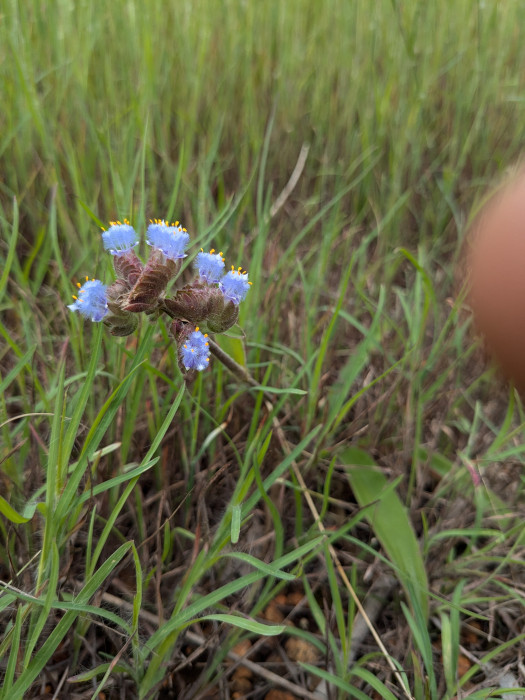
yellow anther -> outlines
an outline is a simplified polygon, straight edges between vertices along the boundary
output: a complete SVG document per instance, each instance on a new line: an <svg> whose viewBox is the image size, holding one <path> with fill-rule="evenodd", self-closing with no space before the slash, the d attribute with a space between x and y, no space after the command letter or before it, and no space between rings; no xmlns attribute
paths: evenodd
<svg viewBox="0 0 525 700"><path fill-rule="evenodd" d="M213 249L210 249L210 254L211 254L215 253L215 249L211 248Z"/></svg>
<svg viewBox="0 0 525 700"><path fill-rule="evenodd" d="M202 252L204 253L204 252L203 248L200 249L201 251Z"/></svg>
<svg viewBox="0 0 525 700"><path fill-rule="evenodd" d="M78 288L81 288L81 286L80 282L77 282L76 285Z"/></svg>
<svg viewBox="0 0 525 700"><path fill-rule="evenodd" d="M89 281L89 277L87 276L85 277L86 281Z"/></svg>
<svg viewBox="0 0 525 700"><path fill-rule="evenodd" d="M77 296L73 295L72 294L72 298L75 300L79 299L78 298Z"/></svg>
<svg viewBox="0 0 525 700"><path fill-rule="evenodd" d="M173 225L178 226L179 226L179 221L178 220L174 222L176 223Z"/></svg>
<svg viewBox="0 0 525 700"><path fill-rule="evenodd" d="M199 327L197 326L195 329L196 332L199 331Z"/></svg>
<svg viewBox="0 0 525 700"><path fill-rule="evenodd" d="M208 337L208 336L207 332L205 335L204 333L204 337Z"/></svg>

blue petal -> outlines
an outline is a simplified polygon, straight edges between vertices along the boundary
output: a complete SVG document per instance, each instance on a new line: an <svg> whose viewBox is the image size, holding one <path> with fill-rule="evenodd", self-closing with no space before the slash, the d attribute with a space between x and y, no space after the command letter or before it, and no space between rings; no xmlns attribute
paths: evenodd
<svg viewBox="0 0 525 700"><path fill-rule="evenodd" d="M208 367L210 351L207 336L202 334L197 328L188 338L181 347L181 356L184 366L187 370L194 369L201 371Z"/></svg>
<svg viewBox="0 0 525 700"><path fill-rule="evenodd" d="M196 257L195 265L197 268L200 276L209 284L215 284L219 282L223 273L224 267L224 260L221 253L215 254L211 250L209 254L202 251Z"/></svg>
<svg viewBox="0 0 525 700"><path fill-rule="evenodd" d="M99 280L87 280L83 286L79 288L78 297L73 304L67 306L73 312L77 311L83 316L90 319L94 322L100 322L109 312L106 294L107 287Z"/></svg>
<svg viewBox="0 0 525 700"><path fill-rule="evenodd" d="M155 221L149 225L146 233L148 246L149 245L159 250L164 254L166 258L174 260L186 257L184 251L189 241L189 235L186 230L178 225L169 225L162 221Z"/></svg>
<svg viewBox="0 0 525 700"><path fill-rule="evenodd" d="M126 222L123 224L119 222L111 222L110 228L102 233L104 248L109 251L112 255L121 256L133 249L138 243L138 237L133 227Z"/></svg>
<svg viewBox="0 0 525 700"><path fill-rule="evenodd" d="M237 305L245 298L250 286L248 279L248 273L233 269L223 276L219 283L219 287L226 299Z"/></svg>

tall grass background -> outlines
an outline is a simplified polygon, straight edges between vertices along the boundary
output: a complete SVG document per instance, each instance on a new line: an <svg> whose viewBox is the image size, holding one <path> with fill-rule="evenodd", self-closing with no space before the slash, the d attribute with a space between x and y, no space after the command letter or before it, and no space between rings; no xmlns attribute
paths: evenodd
<svg viewBox="0 0 525 700"><path fill-rule="evenodd" d="M342 1L151 0L6 2L0 10L0 390L0 698L51 697L229 697L236 644L246 636L256 646L253 698L279 686L299 697L480 698L525 683L520 665L523 588L522 409L518 398L486 367L473 339L458 272L469 217L490 185L522 157L525 94L524 5L517 1ZM100 225L125 216L143 233L148 218L179 219L191 233L193 246L224 250L228 264L245 266L254 284L241 308L239 328L221 343L255 377L260 389L241 383L217 362L186 388L165 324L144 322L135 336L120 340L66 310L76 281L87 275L111 280L111 266L100 245ZM262 648L295 637L311 652L273 677ZM383 611L368 623L377 636L356 635L372 586L387 581ZM278 623L267 613L280 591L302 592L302 602Z"/></svg>

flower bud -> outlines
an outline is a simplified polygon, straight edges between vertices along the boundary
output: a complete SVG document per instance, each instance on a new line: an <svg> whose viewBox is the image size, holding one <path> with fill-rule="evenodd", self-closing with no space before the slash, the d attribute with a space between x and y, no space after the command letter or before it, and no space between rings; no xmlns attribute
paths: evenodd
<svg viewBox="0 0 525 700"><path fill-rule="evenodd" d="M184 319L195 324L202 322L207 319L212 310L215 296L217 290L206 286L195 284L186 286L177 292L173 298L169 299L164 299L164 305L172 316L171 317Z"/></svg>
<svg viewBox="0 0 525 700"><path fill-rule="evenodd" d="M164 292L169 282L178 272L180 268L180 260L165 259L162 253L158 250L154 250L139 276L138 280L130 291L127 303L124 309L134 312L152 312L157 308L159 299Z"/></svg>
<svg viewBox="0 0 525 700"><path fill-rule="evenodd" d="M125 336L129 335L135 331L138 325L138 318L132 313L124 308L127 303L129 288L126 282L121 279L117 279L114 283L107 288L106 293L109 312L104 319L104 323L110 328L110 332L115 336Z"/></svg>
<svg viewBox="0 0 525 700"><path fill-rule="evenodd" d="M238 320L239 310L237 305L226 299L221 291L216 287L210 287L196 283L189 285L178 291L172 299L163 299L163 306L172 317L186 320L192 323L205 325L207 330L213 333L222 333L232 327Z"/></svg>
<svg viewBox="0 0 525 700"><path fill-rule="evenodd" d="M124 280L128 287L128 291L136 284L144 267L144 266L133 250L131 250L119 256L113 256L113 262L115 271L118 277Z"/></svg>
<svg viewBox="0 0 525 700"><path fill-rule="evenodd" d="M110 312L116 316L125 317L129 316L130 312L124 310L124 307L127 302L129 290L128 284L122 279L117 279L114 283L108 286L106 290L107 302Z"/></svg>
<svg viewBox="0 0 525 700"><path fill-rule="evenodd" d="M131 335L138 327L138 317L135 315L130 313L127 317L122 317L111 314L104 318L104 324L108 326L112 335L120 337Z"/></svg>
<svg viewBox="0 0 525 700"><path fill-rule="evenodd" d="M232 302L227 300L221 295L220 306L217 302L216 308L210 314L206 320L207 329L213 333L223 333L237 323L239 315L239 307Z"/></svg>

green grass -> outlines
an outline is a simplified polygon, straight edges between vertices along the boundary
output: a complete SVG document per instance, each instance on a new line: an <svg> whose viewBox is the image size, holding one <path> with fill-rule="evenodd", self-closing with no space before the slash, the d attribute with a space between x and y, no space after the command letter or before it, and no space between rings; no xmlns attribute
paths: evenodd
<svg viewBox="0 0 525 700"><path fill-rule="evenodd" d="M0 548L0 698L67 697L189 698L224 697L235 690L234 646L245 637L253 642L253 697L261 697L282 678L297 697L307 697L316 676L321 697L485 698L512 684L525 685L518 659L523 645L523 410L520 401L486 365L473 338L457 272L469 219L490 184L521 156L524 84L523 3L338 0L147 2L22 2L6 1L0 15ZM228 264L245 266L253 283L234 333L216 339L254 376L259 388L239 381L219 361L186 387L166 321L143 318L136 335L120 339L66 310L76 281L87 274L110 281L113 269L100 244L100 225L126 216L142 235L148 218L179 219L192 235L184 278L199 247L223 250ZM377 637L361 634L361 605L369 612L376 584L392 580L373 625ZM309 151L296 183L278 212L273 208L305 148ZM279 666L290 639L300 640L314 655ZM281 602L284 620L267 619L275 599ZM301 603L282 603L296 593L305 594Z"/></svg>

